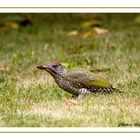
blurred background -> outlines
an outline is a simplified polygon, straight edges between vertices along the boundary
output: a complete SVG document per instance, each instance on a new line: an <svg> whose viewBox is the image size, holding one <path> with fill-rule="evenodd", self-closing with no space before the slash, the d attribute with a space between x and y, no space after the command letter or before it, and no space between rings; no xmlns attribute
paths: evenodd
<svg viewBox="0 0 140 140"><path fill-rule="evenodd" d="M43 63L47 63L53 60L58 60L63 63L68 63L65 65L70 65L74 66L81 65L87 65L91 66L95 65L99 65L99 66L108 64L112 65L109 61L116 57L116 54L123 55L132 50L137 50L139 46L139 34L140 14L0 14L0 53L1 65L7 65L12 68L22 72L23 71L31 69L38 64ZM115 61L121 58L119 55ZM129 55L134 55L130 53ZM17 68L14 66L19 66Z"/></svg>

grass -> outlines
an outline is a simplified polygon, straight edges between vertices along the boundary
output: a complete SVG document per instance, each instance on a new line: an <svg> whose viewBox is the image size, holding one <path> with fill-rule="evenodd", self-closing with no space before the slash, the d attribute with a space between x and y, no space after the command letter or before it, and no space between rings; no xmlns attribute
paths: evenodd
<svg viewBox="0 0 140 140"><path fill-rule="evenodd" d="M0 43L0 125L2 127L122 127L126 126L133 127L140 127L140 69L139 65L140 59L140 48L139 50L140 39L139 24L135 22L135 18L139 16L138 14L27 14L31 16L32 25L25 27L20 27L17 29L12 29L1 26ZM108 70L104 72L95 72L109 80L112 84L125 92L121 94L111 94L105 95L97 94L86 97L79 101L79 105L71 106L65 104L64 100L70 98L71 95L58 88L51 76L48 73L37 70L36 66L48 63L53 60L59 60L69 69L75 67L83 67L87 69L94 69L98 68L102 69L107 68ZM102 28L108 29L110 33L103 35L98 35L93 37L83 38L82 33L90 29L79 26L81 22L90 20L93 19L98 19L102 21ZM4 22L13 19L26 16L25 14L0 14L0 21ZM80 31L80 35L74 36L68 36L67 33L72 30L76 30ZM1 70L5 64L8 69Z"/></svg>

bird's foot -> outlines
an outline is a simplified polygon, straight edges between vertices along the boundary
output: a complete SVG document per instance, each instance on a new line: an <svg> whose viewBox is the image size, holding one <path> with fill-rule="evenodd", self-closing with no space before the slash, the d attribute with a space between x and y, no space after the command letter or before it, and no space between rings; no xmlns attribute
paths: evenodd
<svg viewBox="0 0 140 140"><path fill-rule="evenodd" d="M79 105L78 101L70 99L65 100L63 101L68 105Z"/></svg>

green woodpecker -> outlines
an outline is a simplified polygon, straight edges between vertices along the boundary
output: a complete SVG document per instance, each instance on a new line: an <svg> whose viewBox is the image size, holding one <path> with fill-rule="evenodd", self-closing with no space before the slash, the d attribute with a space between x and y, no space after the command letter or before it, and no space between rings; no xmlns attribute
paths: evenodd
<svg viewBox="0 0 140 140"><path fill-rule="evenodd" d="M121 92L121 91L115 88L113 88L111 84L106 80L100 77L98 77L93 73L85 70L81 68L71 69L73 70L68 70L64 69L63 65L58 62L54 62L48 65L41 65L36 68L43 70L44 70L51 74L55 81L61 89L62 89L72 94L74 98L75 97L76 97L80 98L86 95L87 95L95 93L108 93L117 92Z"/></svg>

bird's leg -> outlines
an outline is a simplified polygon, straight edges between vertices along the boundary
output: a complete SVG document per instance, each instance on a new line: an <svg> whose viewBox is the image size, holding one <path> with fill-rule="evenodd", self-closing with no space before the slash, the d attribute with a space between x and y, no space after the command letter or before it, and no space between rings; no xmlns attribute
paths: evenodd
<svg viewBox="0 0 140 140"><path fill-rule="evenodd" d="M80 90L76 91L78 94L73 94L72 98L73 96L75 100L75 98L79 100L80 100L85 96L89 95L91 93L85 88L81 88ZM79 105L78 101L70 99L69 100L65 100L65 103L69 105Z"/></svg>
<svg viewBox="0 0 140 140"><path fill-rule="evenodd" d="M85 94L79 94L77 98L79 100L80 100L85 96L87 95Z"/></svg>
<svg viewBox="0 0 140 140"><path fill-rule="evenodd" d="M71 98L74 99L78 99L76 98L80 95L75 95L73 94Z"/></svg>
<svg viewBox="0 0 140 140"><path fill-rule="evenodd" d="M77 99L81 99L85 96L89 95L90 93L87 89L83 88L79 90L79 94L77 98Z"/></svg>

